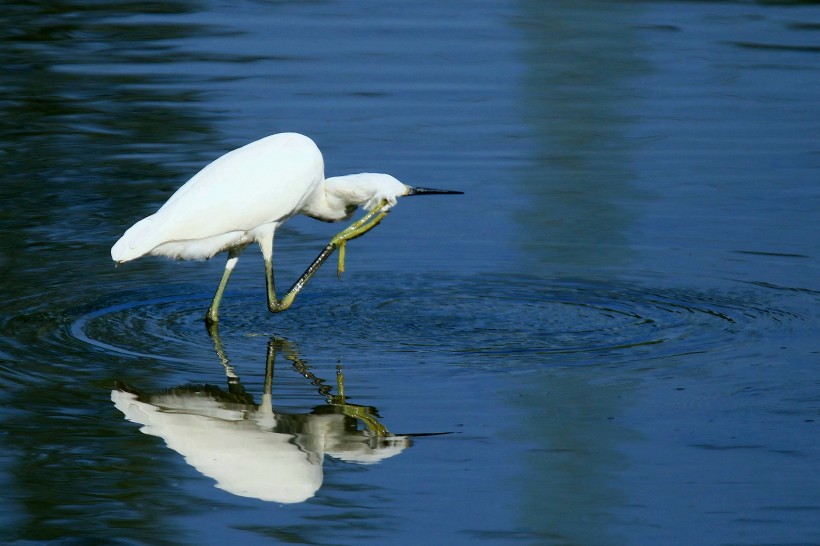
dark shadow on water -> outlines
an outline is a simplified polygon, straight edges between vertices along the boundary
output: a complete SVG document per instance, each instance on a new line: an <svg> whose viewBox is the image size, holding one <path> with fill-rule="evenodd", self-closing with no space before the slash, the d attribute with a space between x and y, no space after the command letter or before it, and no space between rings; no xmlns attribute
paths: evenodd
<svg viewBox="0 0 820 546"><path fill-rule="evenodd" d="M216 352L225 371L227 385L188 384L154 393L145 393L119 382L111 394L112 401L128 420L142 425L141 432L162 438L169 447L183 456L186 462L202 474L215 480L217 487L235 495L282 503L304 502L314 496L323 483L323 462L325 454L348 463L371 464L397 455L411 445L410 435L392 435L381 422L376 408L349 403L346 398L341 366L337 367L336 394L326 381L312 373L291 342L273 337L267 347L265 380L261 402L257 404L241 382L228 358L219 335L214 330L213 337ZM283 354L296 372L308 379L326 401L306 414L275 411L273 400L274 364L278 353Z"/></svg>

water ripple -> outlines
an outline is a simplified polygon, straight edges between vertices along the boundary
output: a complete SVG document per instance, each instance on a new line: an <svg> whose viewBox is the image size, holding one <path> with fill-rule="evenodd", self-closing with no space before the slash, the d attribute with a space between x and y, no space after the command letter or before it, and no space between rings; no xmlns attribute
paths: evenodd
<svg viewBox="0 0 820 546"><path fill-rule="evenodd" d="M462 355L531 359L532 355L563 356L564 362L590 361L599 358L653 358L718 351L739 341L737 337L803 320L800 314L777 306L769 301L771 290L757 289L728 293L582 281L546 281L538 279L481 279L443 279L433 286L421 287L410 280L378 293L367 285L332 292L315 292L302 295L289 312L270 316L258 292L230 293L223 302L221 332L230 336L279 335L298 341L313 339L351 348L376 347L389 351ZM194 347L201 348L204 335L203 316L210 296L202 293L134 300L96 309L79 317L70 327L72 336L105 352L183 362Z"/></svg>

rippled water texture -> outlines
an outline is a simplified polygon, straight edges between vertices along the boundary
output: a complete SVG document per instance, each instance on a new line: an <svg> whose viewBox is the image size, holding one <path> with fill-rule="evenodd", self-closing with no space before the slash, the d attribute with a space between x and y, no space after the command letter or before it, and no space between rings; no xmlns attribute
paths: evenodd
<svg viewBox="0 0 820 546"><path fill-rule="evenodd" d="M0 541L4 544L763 544L819 544L820 296L820 5L810 2L418 2L400 6L335 2L243 2L224 5L209 2L4 4L0 93L0 261L4 290L0 311ZM378 228L349 244L345 277L338 283L330 266L320 271L285 314L267 313L260 252L249 247L240 260L223 301L218 335L209 336L202 321L224 265L222 257L200 264L148 258L114 268L108 249L126 228L155 209L203 165L236 146L278 131L303 131L321 146L329 175L364 171L389 172L408 184L464 190L464 195L403 199ZM275 268L281 284L296 277L339 228L299 217L277 232Z"/></svg>

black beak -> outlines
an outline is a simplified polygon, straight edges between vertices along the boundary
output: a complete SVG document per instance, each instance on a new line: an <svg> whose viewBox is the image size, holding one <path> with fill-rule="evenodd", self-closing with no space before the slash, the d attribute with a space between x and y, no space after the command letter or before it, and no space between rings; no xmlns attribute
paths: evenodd
<svg viewBox="0 0 820 546"><path fill-rule="evenodd" d="M462 194L465 193L461 191L445 190L427 188L413 187L409 187L407 195L409 196L412 195L437 194Z"/></svg>

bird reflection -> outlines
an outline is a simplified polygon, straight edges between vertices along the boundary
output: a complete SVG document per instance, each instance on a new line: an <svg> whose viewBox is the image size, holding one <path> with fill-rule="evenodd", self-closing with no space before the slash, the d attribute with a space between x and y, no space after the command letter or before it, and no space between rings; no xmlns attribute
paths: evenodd
<svg viewBox="0 0 820 546"><path fill-rule="evenodd" d="M408 436L391 434L380 422L375 408L347 403L344 391L344 379L341 368L337 367L336 395L324 380L315 376L288 341L274 337L267 345L266 373L261 403L257 404L241 383L225 353L219 335L213 337L216 351L227 375L227 389L211 385L186 385L153 394L140 392L119 382L111 395L112 401L128 420L142 425L142 433L161 437L171 449L181 454L189 464L201 473L216 480L216 486L232 494L283 503L298 503L313 497L322 484L324 455L359 464L375 463L398 454L411 444ZM327 401L305 414L288 414L274 411L272 400L274 363L278 353L283 354L296 370L313 384Z"/></svg>

